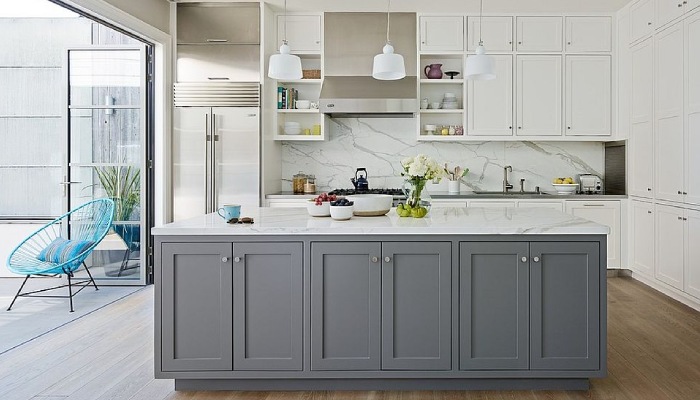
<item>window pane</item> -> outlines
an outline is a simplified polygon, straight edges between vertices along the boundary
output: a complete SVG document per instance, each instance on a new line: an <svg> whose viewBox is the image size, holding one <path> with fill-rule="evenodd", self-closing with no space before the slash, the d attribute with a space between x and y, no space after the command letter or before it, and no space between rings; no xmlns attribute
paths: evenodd
<svg viewBox="0 0 700 400"><path fill-rule="evenodd" d="M0 217L10 217L57 216L61 214L62 186L58 183L62 181L61 172L61 166L55 167L38 167L34 168L28 167L0 167L0 180L2 187L2 194L0 198Z"/></svg>
<svg viewBox="0 0 700 400"><path fill-rule="evenodd" d="M84 51L74 50L69 53L70 71L70 106L81 106L139 105L141 96L142 64L140 60L140 52L131 50L98 50Z"/></svg>

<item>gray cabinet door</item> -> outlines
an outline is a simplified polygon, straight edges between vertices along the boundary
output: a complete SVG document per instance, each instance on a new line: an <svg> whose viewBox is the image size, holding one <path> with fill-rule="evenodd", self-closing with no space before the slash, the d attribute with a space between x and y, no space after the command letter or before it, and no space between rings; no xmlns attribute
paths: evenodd
<svg viewBox="0 0 700 400"><path fill-rule="evenodd" d="M313 242L311 249L311 369L316 370L380 370L380 290L381 274L380 255L381 247L379 243L346 242L340 243L325 243Z"/></svg>
<svg viewBox="0 0 700 400"><path fill-rule="evenodd" d="M529 295L529 247L527 242L466 242L460 243L459 266L459 318L460 322L459 337L460 355L459 366L460 370L528 369Z"/></svg>
<svg viewBox="0 0 700 400"><path fill-rule="evenodd" d="M302 354L303 284L302 243L234 243L233 261L234 349L234 370L302 370L303 360Z"/></svg>
<svg viewBox="0 0 700 400"><path fill-rule="evenodd" d="M232 274L231 261L232 247L231 243L163 243L161 248L162 252L162 352L162 371L197 371L232 370Z"/></svg>
<svg viewBox="0 0 700 400"><path fill-rule="evenodd" d="M599 370L600 355L599 296L600 263L599 246L598 242L541 242L530 244L531 263L530 278L530 306L531 320L530 369L550 370Z"/></svg>
<svg viewBox="0 0 700 400"><path fill-rule="evenodd" d="M451 242L387 242L382 245L382 370L451 370Z"/></svg>

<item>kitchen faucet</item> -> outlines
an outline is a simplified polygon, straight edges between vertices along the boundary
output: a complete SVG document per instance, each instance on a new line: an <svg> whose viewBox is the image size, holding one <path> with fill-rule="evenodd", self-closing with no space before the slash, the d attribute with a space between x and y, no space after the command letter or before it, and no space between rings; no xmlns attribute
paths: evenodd
<svg viewBox="0 0 700 400"><path fill-rule="evenodd" d="M508 192L508 190L513 188L513 185L508 182L508 171L512 172L512 166L509 165L504 167L503 191L504 193Z"/></svg>

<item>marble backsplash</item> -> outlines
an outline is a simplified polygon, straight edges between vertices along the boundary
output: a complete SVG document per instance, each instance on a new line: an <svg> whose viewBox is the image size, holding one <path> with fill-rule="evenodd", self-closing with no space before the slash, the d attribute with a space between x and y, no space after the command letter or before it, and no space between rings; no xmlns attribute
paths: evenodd
<svg viewBox="0 0 700 400"><path fill-rule="evenodd" d="M582 173L593 173L602 176L604 169L604 146L600 142L415 142L415 120L398 118L338 118L330 121L330 139L324 142L282 142L283 191L291 191L291 177L299 171L316 176L318 191L327 191L336 188L352 188L350 178L354 176L356 168L367 167L370 188L389 188L402 187L400 159L422 153L432 157L442 164L446 162L452 167L458 165L471 169L464 179L462 190L502 190L503 166L510 165L514 168L509 180L518 190L520 178L525 178L525 190L533 190L537 185L544 191L552 191L551 178L573 176ZM447 191L447 184L445 180L428 188L434 191Z"/></svg>

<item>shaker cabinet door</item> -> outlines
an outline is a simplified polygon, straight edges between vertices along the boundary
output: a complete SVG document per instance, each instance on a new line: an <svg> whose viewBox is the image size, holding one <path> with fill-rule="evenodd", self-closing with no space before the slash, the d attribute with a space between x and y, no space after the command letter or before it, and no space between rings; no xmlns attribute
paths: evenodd
<svg viewBox="0 0 700 400"><path fill-rule="evenodd" d="M612 72L611 57L607 55L575 55L566 57L566 85L565 89L566 97L566 135L571 136L581 135L598 136L611 135L612 119Z"/></svg>
<svg viewBox="0 0 700 400"><path fill-rule="evenodd" d="M460 16L420 16L420 51L425 52L459 52L464 51L464 18Z"/></svg>
<svg viewBox="0 0 700 400"><path fill-rule="evenodd" d="M467 135L478 136L512 136L513 132L513 57L509 55L493 55L496 76L500 79L488 80L469 80L468 85L468 96Z"/></svg>
<svg viewBox="0 0 700 400"><path fill-rule="evenodd" d="M602 16L600 17L566 17L566 51L576 53L605 52L610 52L612 48L612 18L608 16Z"/></svg>
<svg viewBox="0 0 700 400"><path fill-rule="evenodd" d="M468 51L474 52L479 44L480 36L483 41L487 52L509 52L513 51L513 17L493 16L483 17L483 27L478 16L470 16L467 23L468 29Z"/></svg>
<svg viewBox="0 0 700 400"><path fill-rule="evenodd" d="M286 22L284 16L278 16L277 25L277 33L278 35L277 46L279 46L285 38L285 21L286 23L286 36L292 53L320 53L321 49L321 15L286 15Z"/></svg>
<svg viewBox="0 0 700 400"><path fill-rule="evenodd" d="M302 243L234 243L233 263L234 307L234 370L302 370L303 356L302 324L303 318L303 276Z"/></svg>
<svg viewBox="0 0 700 400"><path fill-rule="evenodd" d="M655 278L679 290L683 290L684 284L684 228L685 224L683 218L685 217L683 209L676 207L661 205L656 205L656 229Z"/></svg>
<svg viewBox="0 0 700 400"><path fill-rule="evenodd" d="M631 19L631 30L630 34L631 38L631 42L635 42L652 34L655 28L654 19L655 21L654 8L655 0L640 0L632 5L630 9Z"/></svg>
<svg viewBox="0 0 700 400"><path fill-rule="evenodd" d="M382 370L449 370L451 366L451 256L451 242L384 242L382 246L382 275L381 279L382 291Z"/></svg>
<svg viewBox="0 0 700 400"><path fill-rule="evenodd" d="M522 52L561 52L563 48L562 44L563 34L563 21L562 17L550 16L543 17L531 16L525 17L516 17L517 33L517 51Z"/></svg>
<svg viewBox="0 0 700 400"><path fill-rule="evenodd" d="M162 371L231 371L233 366L232 359L233 318L232 313L232 274L231 261L232 247L231 243L162 243L162 291L160 301L162 305Z"/></svg>
<svg viewBox="0 0 700 400"><path fill-rule="evenodd" d="M558 55L516 55L517 65L517 80L516 84L517 108L517 123L516 136L562 136L562 56Z"/></svg>
<svg viewBox="0 0 700 400"><path fill-rule="evenodd" d="M530 268L530 370L596 370L600 368L600 264L600 251L598 242L538 242L530 244L531 263Z"/></svg>
<svg viewBox="0 0 700 400"><path fill-rule="evenodd" d="M630 234L631 246L630 251L631 259L631 267L634 271L642 274L648 277L653 277L654 273L655 230L654 211L654 204L635 200L630 201L631 213L631 225Z"/></svg>
<svg viewBox="0 0 700 400"><path fill-rule="evenodd" d="M381 252L381 243L325 243L313 242L311 249L311 370L380 370L380 325L381 311L380 298L381 266L380 262Z"/></svg>
<svg viewBox="0 0 700 400"><path fill-rule="evenodd" d="M496 243L474 242L460 242L459 257L459 370L528 369L529 305L529 247L527 242L500 242Z"/></svg>

